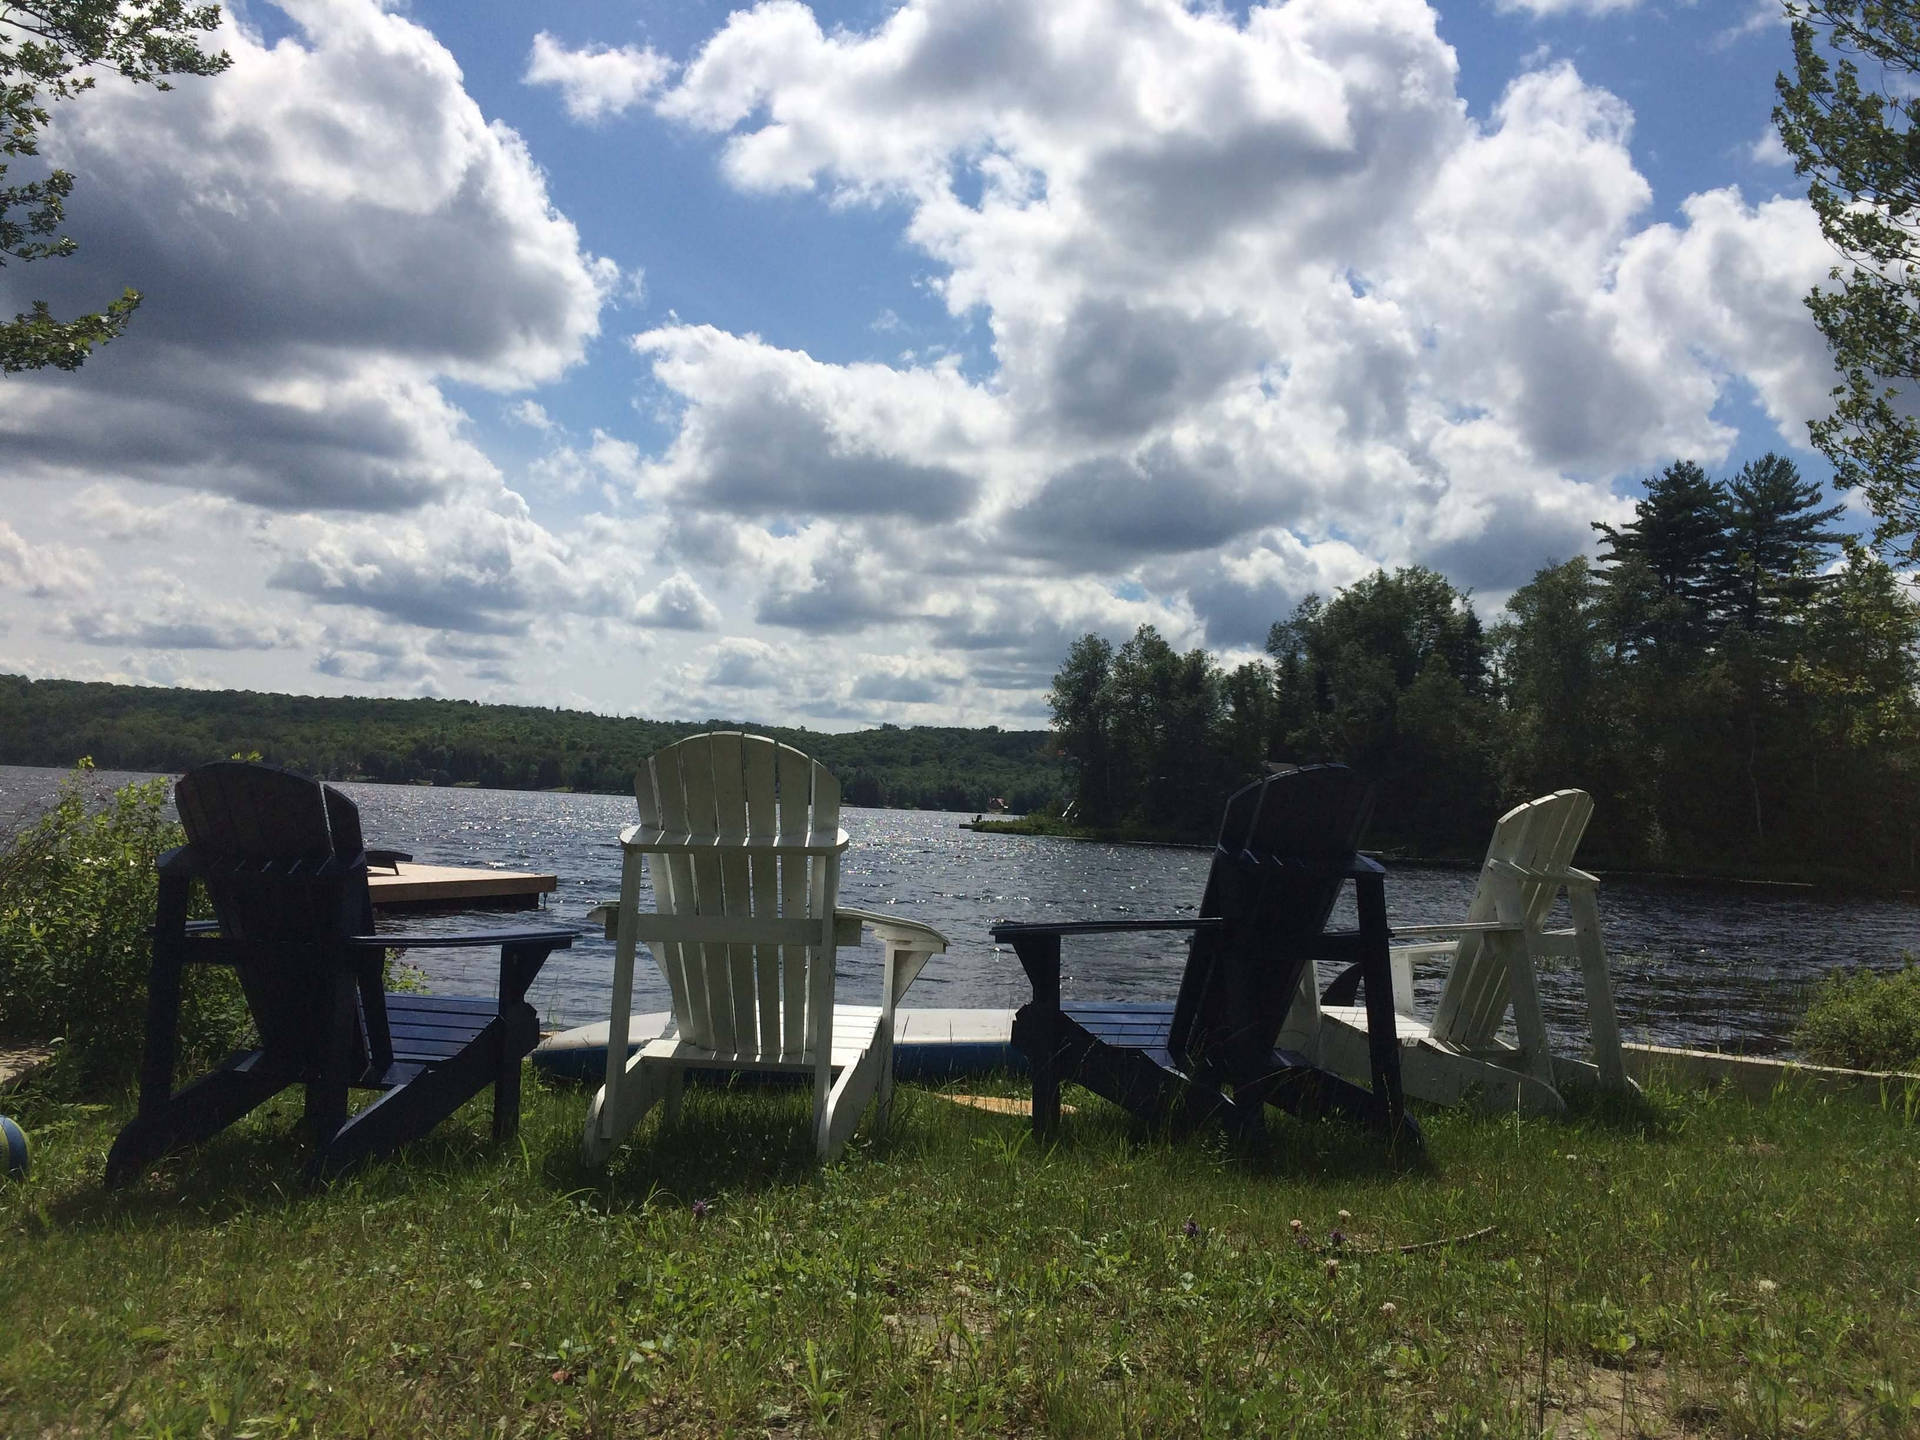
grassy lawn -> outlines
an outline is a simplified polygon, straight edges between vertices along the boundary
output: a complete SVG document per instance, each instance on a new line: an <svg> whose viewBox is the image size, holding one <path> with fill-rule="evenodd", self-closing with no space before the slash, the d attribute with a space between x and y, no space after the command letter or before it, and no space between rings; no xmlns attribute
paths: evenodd
<svg viewBox="0 0 1920 1440"><path fill-rule="evenodd" d="M319 1194L302 1189L291 1099L120 1196L102 1193L97 1176L120 1113L16 1093L6 1103L36 1141L32 1181L0 1186L0 1435L926 1435L1455 1435L1727 1436L1920 1435L1920 1107L1656 1095L1645 1112L1552 1123L1428 1113L1429 1159L1396 1169L1343 1129L1278 1123L1258 1153L1232 1153L1221 1138L1166 1144L1081 1092L1054 1148L1029 1143L1024 1122L903 1088L892 1129L824 1171L811 1164L797 1092L692 1090L678 1128L646 1127L608 1173L582 1171L573 1159L583 1095L530 1086L520 1142L489 1146L481 1104L425 1144Z"/></svg>

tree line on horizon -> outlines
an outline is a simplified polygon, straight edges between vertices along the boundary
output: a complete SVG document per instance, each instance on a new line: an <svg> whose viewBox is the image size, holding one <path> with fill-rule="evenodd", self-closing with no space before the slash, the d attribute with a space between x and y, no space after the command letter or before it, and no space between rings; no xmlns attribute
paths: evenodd
<svg viewBox="0 0 1920 1440"><path fill-rule="evenodd" d="M1477 857L1499 812L1535 795L1571 786L1592 792L1597 809L1582 853L1591 864L1913 883L1920 830L1920 607L1891 567L1831 525L1841 512L1786 459L1769 453L1722 482L1685 460L1649 479L1632 521L1616 529L1599 523L1601 554L1543 566L1488 628L1450 581L1423 566L1378 571L1326 600L1311 594L1269 631L1265 657L1227 669L1201 648L1180 654L1149 625L1118 647L1092 633L1075 642L1050 691L1075 823L1116 832L1210 840L1225 792L1275 762L1347 761L1380 787L1370 844L1427 856Z"/></svg>
<svg viewBox="0 0 1920 1440"><path fill-rule="evenodd" d="M448 699L385 699L156 688L0 675L0 764L68 766L84 755L106 768L173 774L238 752L326 779L630 794L636 768L650 753L687 735L709 729L753 729L791 744L825 763L841 779L845 803L860 806L981 811L1000 798L1016 811L1044 808L1058 797L1059 769L1047 731L887 726L840 735L722 721L668 722Z"/></svg>

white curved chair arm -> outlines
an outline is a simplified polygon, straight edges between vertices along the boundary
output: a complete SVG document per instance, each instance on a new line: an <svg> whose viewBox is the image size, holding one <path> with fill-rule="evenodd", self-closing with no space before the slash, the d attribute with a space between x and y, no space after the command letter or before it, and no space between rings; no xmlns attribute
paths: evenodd
<svg viewBox="0 0 1920 1440"><path fill-rule="evenodd" d="M1487 860L1484 868L1488 871L1521 880L1561 885L1571 888L1597 888L1601 882L1595 875L1569 866L1549 869L1521 865L1509 860L1496 858Z"/></svg>
<svg viewBox="0 0 1920 1440"><path fill-rule="evenodd" d="M883 1004L889 1009L898 1003L931 956L947 950L947 940L939 931L922 923L893 916L851 909L835 909L836 931L842 931L849 922L872 929L885 950L884 971L887 983L883 992Z"/></svg>

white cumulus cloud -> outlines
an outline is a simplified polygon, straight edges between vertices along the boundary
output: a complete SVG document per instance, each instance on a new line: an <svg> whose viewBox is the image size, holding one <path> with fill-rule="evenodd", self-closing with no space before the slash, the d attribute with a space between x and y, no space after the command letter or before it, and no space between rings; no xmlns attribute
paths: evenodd
<svg viewBox="0 0 1920 1440"><path fill-rule="evenodd" d="M567 112L575 120L590 122L626 111L648 97L670 75L672 63L649 47L588 47L569 49L544 30L535 35L523 79L528 85L550 85L560 89Z"/></svg>

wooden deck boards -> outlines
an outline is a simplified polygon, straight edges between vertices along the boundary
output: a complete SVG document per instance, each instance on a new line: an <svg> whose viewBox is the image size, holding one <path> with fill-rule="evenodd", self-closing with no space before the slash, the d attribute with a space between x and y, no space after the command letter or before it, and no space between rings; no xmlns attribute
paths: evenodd
<svg viewBox="0 0 1920 1440"><path fill-rule="evenodd" d="M375 870L368 879L373 906L384 909L435 907L530 909L538 907L540 895L557 889L556 875L477 868L458 868L402 862L394 875Z"/></svg>

